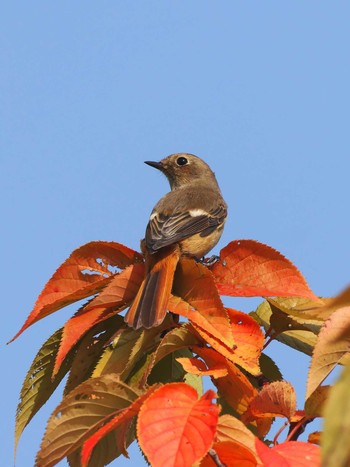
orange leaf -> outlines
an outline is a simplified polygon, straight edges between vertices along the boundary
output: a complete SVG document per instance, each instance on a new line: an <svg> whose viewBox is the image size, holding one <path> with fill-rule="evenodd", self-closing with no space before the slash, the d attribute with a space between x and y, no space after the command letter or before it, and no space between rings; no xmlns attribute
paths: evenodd
<svg viewBox="0 0 350 467"><path fill-rule="evenodd" d="M96 293L106 286L113 276L111 269L117 267L122 269L131 264L136 262L140 262L144 259L139 253L115 242L90 242L75 250L65 262L60 266L47 283L38 298L32 311L21 328L11 341L18 337L22 332L34 323L61 308Z"/></svg>
<svg viewBox="0 0 350 467"><path fill-rule="evenodd" d="M228 441L216 443L213 448L221 463L221 465L233 467L255 467L262 464L258 461L256 456L247 448L238 443ZM200 464L200 467L214 467L218 465L214 462L210 455L207 455Z"/></svg>
<svg viewBox="0 0 350 467"><path fill-rule="evenodd" d="M221 365L225 364L228 372L227 376L215 379L214 383L218 388L220 393L225 399L228 404L239 414L243 414L247 409L251 400L259 393L252 385L247 377L242 372L242 371L214 350L205 347L193 346L193 351L203 359L209 367L220 364Z"/></svg>
<svg viewBox="0 0 350 467"><path fill-rule="evenodd" d="M192 326L201 338L228 360L239 365L247 371L254 375L259 375L261 372L259 364L259 359L262 348L262 332L258 330L259 326L257 324L253 325L251 323L252 318L242 313L245 317L244 322L248 324L248 327L245 332L243 321L240 317L237 322L238 315L236 315L241 313L228 309L228 314L233 316L235 321L231 327L236 337L240 340L240 344L231 348L227 346L214 336L194 323L192 323ZM239 330L242 329L242 334L239 336ZM251 338L250 334L250 329L253 334ZM254 341L254 332L255 334L256 341Z"/></svg>
<svg viewBox="0 0 350 467"><path fill-rule="evenodd" d="M232 441L241 445L245 447L250 450L253 455L256 456L255 437L251 431L238 419L228 414L220 415L218 422L216 438L218 442Z"/></svg>
<svg viewBox="0 0 350 467"><path fill-rule="evenodd" d="M285 381L278 381L266 384L255 398L250 404L249 409L249 413L255 418L262 418L278 416L286 417L289 421L296 411L296 396L295 391L292 385Z"/></svg>
<svg viewBox="0 0 350 467"><path fill-rule="evenodd" d="M227 375L227 370L226 366L220 363L209 368L205 364L204 362L195 358L175 358L182 366L187 373L195 374L196 375L203 376L207 375L212 376L215 378L219 378Z"/></svg>
<svg viewBox="0 0 350 467"><path fill-rule="evenodd" d="M320 451L319 447L309 443L296 441L290 441L277 445L272 448L269 448L256 437L256 446L259 456L263 462L264 467L318 467L321 465L320 458Z"/></svg>
<svg viewBox="0 0 350 467"><path fill-rule="evenodd" d="M87 467L93 451L98 442L109 433L124 424L123 434L125 434L128 427L132 420L138 413L143 402L159 387L155 385L151 387L128 407L122 411L94 433L91 437L86 440L82 448L81 455L81 461L82 467ZM116 440L122 453L124 449L124 439L119 435ZM128 454L125 450L124 455Z"/></svg>
<svg viewBox="0 0 350 467"><path fill-rule="evenodd" d="M98 323L121 311L133 300L142 281L144 266L143 264L135 264L128 267L120 273L114 276L108 287L109 291L104 295L105 299L105 304L103 297L99 302L101 305L90 306L100 298L96 297L88 306L81 309L71 318L66 323L64 327L59 350L57 354L53 375L57 373L65 357L74 344L90 329ZM107 308L107 304L111 306ZM113 301L110 300L113 296Z"/></svg>
<svg viewBox="0 0 350 467"><path fill-rule="evenodd" d="M186 317L213 335L230 348L234 345L230 323L225 309L218 294L212 275L208 268L199 263L189 259L181 259L176 270L173 287L173 294L177 296L169 299L168 310Z"/></svg>
<svg viewBox="0 0 350 467"><path fill-rule="evenodd" d="M236 346L234 350L235 360L232 360L254 375L258 374L260 371L259 359L264 345L265 337L259 324L250 316L242 312L230 308L226 308L231 324L232 331Z"/></svg>
<svg viewBox="0 0 350 467"><path fill-rule="evenodd" d="M138 263L130 266L120 273L115 275L109 283L85 308L86 310L90 310L96 307L117 307L119 308L128 306L136 295L144 278L145 269L144 264Z"/></svg>
<svg viewBox="0 0 350 467"><path fill-rule="evenodd" d="M308 437L308 442L311 443L318 445L322 444L321 443L321 437L322 433L318 431L316 432L310 433Z"/></svg>
<svg viewBox="0 0 350 467"><path fill-rule="evenodd" d="M229 243L220 253L220 257L221 261L214 264L211 268L213 274L220 294L232 296L292 296L305 297L315 300L319 300L310 289L301 273L293 264L280 253L271 247L253 240L239 240Z"/></svg>
<svg viewBox="0 0 350 467"><path fill-rule="evenodd" d="M203 457L211 446L214 438L218 419L218 406L212 403L212 399L217 395L210 389L198 400L198 395L195 389L185 383L170 383L156 390L144 403L140 411L137 424L137 436L140 445L152 466L157 467L188 467Z"/></svg>

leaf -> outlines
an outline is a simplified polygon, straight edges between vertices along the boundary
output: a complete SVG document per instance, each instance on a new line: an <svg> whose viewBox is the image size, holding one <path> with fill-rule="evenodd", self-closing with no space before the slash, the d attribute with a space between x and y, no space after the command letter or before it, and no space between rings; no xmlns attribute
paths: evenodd
<svg viewBox="0 0 350 467"><path fill-rule="evenodd" d="M305 297L314 300L319 300L310 289L307 284L303 276L295 266L279 252L268 246L253 240L238 240L230 243L220 251L220 261L214 264L211 268L220 294L232 296L292 296Z"/></svg>
<svg viewBox="0 0 350 467"><path fill-rule="evenodd" d="M313 391L317 388L340 361L350 350L350 335L342 336L343 332L349 327L350 317L350 307L345 307L339 309L331 315L322 328L317 341L313 354L309 371L307 384L306 399L311 395Z"/></svg>
<svg viewBox="0 0 350 467"><path fill-rule="evenodd" d="M115 429L104 436L97 444L94 448L88 463L89 467L98 467L106 466L119 456L123 455L128 458L127 447L136 439L136 432L134 418L130 421L122 424ZM67 456L67 459L70 467L81 467L81 458L82 448L79 448L73 453Z"/></svg>
<svg viewBox="0 0 350 467"><path fill-rule="evenodd" d="M105 375L98 378L91 378L83 383L64 397L49 419L45 434L39 451L37 455L37 463L38 467L54 465L66 456L72 453L84 443L102 424L106 422L119 411L130 405L140 394L123 383L114 375Z"/></svg>
<svg viewBox="0 0 350 467"><path fill-rule="evenodd" d="M153 367L161 360L169 354L174 352L179 349L188 348L198 343L198 340L190 330L186 323L180 326L182 327L173 329L166 333L166 334L161 341L158 347L150 359L149 363L146 368L143 376L141 386L146 382L149 375Z"/></svg>
<svg viewBox="0 0 350 467"><path fill-rule="evenodd" d="M220 442L233 441L249 449L254 456L256 456L255 437L251 431L238 419L229 415L225 414L220 416L218 421L216 438Z"/></svg>
<svg viewBox="0 0 350 467"><path fill-rule="evenodd" d="M320 460L320 452L319 447L309 443L297 441L291 441L276 445L272 448L268 448L265 444L258 439L256 439L256 447L259 456L263 462L264 467L277 467L275 466L284 467L317 467L321 465Z"/></svg>
<svg viewBox="0 0 350 467"><path fill-rule="evenodd" d="M17 408L16 417L15 442L15 450L20 437L24 429L34 416L50 397L68 371L74 356L73 350L68 354L66 360L53 380L51 378L55 358L62 333L62 329L59 329L43 344L33 361L23 383L20 394L20 401Z"/></svg>
<svg viewBox="0 0 350 467"><path fill-rule="evenodd" d="M186 258L180 260L175 274L173 288L173 296L169 299L168 309L174 313L184 316L214 336L230 348L234 345L230 323L225 309L218 294L212 275L208 268L199 263Z"/></svg>
<svg viewBox="0 0 350 467"><path fill-rule="evenodd" d="M299 329L290 331L288 330L283 331L283 329L289 329L289 324L294 321L290 321L287 315L282 314L280 315L281 321L276 320L274 324L278 323L278 327L280 334L273 334L274 339L308 355L311 355L317 340L317 336L314 331L309 331L306 327L298 323L295 326ZM270 321L272 316L272 310L270 305L266 300L257 308L256 312L250 313L250 316L257 320L262 325L266 331L270 331L271 325Z"/></svg>
<svg viewBox="0 0 350 467"><path fill-rule="evenodd" d="M308 437L308 442L311 443L319 445L321 444L321 432L317 431L316 432L310 433Z"/></svg>
<svg viewBox="0 0 350 467"><path fill-rule="evenodd" d="M339 308L342 308L346 306L350 306L350 286L349 286L333 298L323 299L323 303L317 304L309 304L301 308L301 310L306 312L308 316L324 320L330 317L333 312Z"/></svg>
<svg viewBox="0 0 350 467"><path fill-rule="evenodd" d="M269 382L283 380L283 377L278 367L274 361L267 355L263 353L260 356L260 358L259 362L262 372L262 373Z"/></svg>
<svg viewBox="0 0 350 467"><path fill-rule="evenodd" d="M324 431L321 436L322 454L323 465L328 466L347 466L350 462L350 446L349 442L350 436L350 400L349 396L350 378L350 365L346 365L339 379L330 391L329 397L325 405L324 414L325 419L324 424Z"/></svg>
<svg viewBox="0 0 350 467"><path fill-rule="evenodd" d="M258 316L270 316L269 321L275 332L280 333L287 331L298 330L310 331L317 335L321 328L323 322L318 320L306 318L304 313L295 311L295 308L307 300L294 297L292 298L284 298L268 299L261 303L257 309ZM308 299L307 302L311 302Z"/></svg>
<svg viewBox="0 0 350 467"><path fill-rule="evenodd" d="M250 450L238 443L234 442L227 441L225 442L214 443L213 450L219 459L221 464L221 465L233 467L256 467L257 465L262 466L260 462L258 464L257 458ZM213 460L208 453L207 455L200 464L200 467L213 467L217 466L217 463L213 461Z"/></svg>
<svg viewBox="0 0 350 467"><path fill-rule="evenodd" d="M105 320L115 314L119 312L129 305L135 296L142 279L142 272L145 267L141 264L136 264L128 267L119 274L114 277L110 285L113 285L115 302L108 308L102 305L100 307L92 306L96 299L92 300L89 304L78 311L73 317L68 320L64 326L62 339L55 363L54 373L57 372L66 354L73 345L91 328L98 323ZM139 278L140 283L136 282Z"/></svg>
<svg viewBox="0 0 350 467"><path fill-rule="evenodd" d="M120 430L119 436L114 435L117 442L118 448L121 452L125 451L124 444L124 435L126 434L126 430L134 417L138 415L139 410L143 403L157 388L157 386L153 386L140 396L131 404L99 429L84 443L81 454L81 467L87 467L93 451L96 446L101 440L103 438L112 431L123 425L122 430Z"/></svg>
<svg viewBox="0 0 350 467"><path fill-rule="evenodd" d="M69 373L69 376L64 391L64 395L68 394L68 393L80 384L92 376L93 371L99 358L102 353L105 346L115 332L115 330L124 325L124 321L122 317L118 316L114 316L100 323L95 326L88 332L84 336L78 343L76 352L73 359Z"/></svg>
<svg viewBox="0 0 350 467"><path fill-rule="evenodd" d="M255 353L254 344L247 334L243 333L240 339L242 344L246 338L250 339L246 346L236 347L230 348L198 326L192 323L192 326L194 330L204 342L209 344L210 346L227 359L232 362L239 365L248 372L254 375L258 375L261 373L258 360L256 358L257 354ZM253 352L245 354L245 348L252 346ZM259 340L255 343L259 345Z"/></svg>
<svg viewBox="0 0 350 467"><path fill-rule="evenodd" d="M307 417L322 417L325 403L329 395L330 386L319 386L311 395L305 402L305 413Z"/></svg>
<svg viewBox="0 0 350 467"><path fill-rule="evenodd" d="M70 256L56 271L47 283L38 298L33 309L23 325L16 335L12 338L10 342L17 338L23 331L36 322L50 314L72 303L92 295L98 292L107 285L113 276L111 269L116 267L124 268L136 262L142 262L143 258L139 253L115 242L90 242L75 250Z"/></svg>
<svg viewBox="0 0 350 467"><path fill-rule="evenodd" d="M212 403L212 399L217 396L212 390L208 390L199 400L197 396L197 392L191 387L183 383L173 383L164 386L154 392L144 403L140 411L137 424L137 435L140 446L153 467L159 466L164 467L174 466L179 467L187 467L202 458L211 446L214 439L218 418L218 406Z"/></svg>
<svg viewBox="0 0 350 467"><path fill-rule="evenodd" d="M161 333L167 330L174 323L168 314L161 325L150 329L142 329L136 330L128 327L124 327L117 331L111 346L106 348L92 375L97 376L102 374L113 373L117 373L122 380L126 380L134 366L147 354L154 350L160 340Z"/></svg>
<svg viewBox="0 0 350 467"><path fill-rule="evenodd" d="M296 410L296 396L295 391L292 385L285 381L277 381L264 385L264 386L259 393L251 402L249 406L249 412L252 417L257 418L274 417L276 416L281 417L285 417L290 421Z"/></svg>
<svg viewBox="0 0 350 467"><path fill-rule="evenodd" d="M228 372L227 376L216 379L214 378L213 382L218 389L220 394L224 397L227 403L240 415L244 413L247 409L251 400L258 394L257 390L254 388L246 376L235 365L228 361L214 350L207 348L196 346L192 350L203 359L209 367L218 364L225 364Z"/></svg>
<svg viewBox="0 0 350 467"><path fill-rule="evenodd" d="M152 370L148 378L148 384L165 383L179 382L183 382L186 376L186 372L182 366L177 360L179 358L191 358L193 355L189 349L179 349L170 354L169 354L156 364Z"/></svg>
<svg viewBox="0 0 350 467"><path fill-rule="evenodd" d="M187 373L182 381L195 389L200 398L203 394L203 380L201 376Z"/></svg>
<svg viewBox="0 0 350 467"><path fill-rule="evenodd" d="M121 309L129 306L132 301L135 297L140 287L145 275L145 266L141 263L136 263L127 267L120 273L115 275L106 287L86 306L86 310L90 310L97 307L114 307Z"/></svg>
<svg viewBox="0 0 350 467"><path fill-rule="evenodd" d="M180 363L186 372L197 375L206 376L212 376L215 378L226 376L228 372L226 366L218 364L210 368L207 367L204 362L195 358L177 358L176 360Z"/></svg>
<svg viewBox="0 0 350 467"><path fill-rule="evenodd" d="M234 350L234 359L233 361L241 366L250 373L255 375L260 373L260 368L259 361L265 339L265 337L260 327L255 320L245 313L229 308L226 309L231 323L232 332L236 346Z"/></svg>

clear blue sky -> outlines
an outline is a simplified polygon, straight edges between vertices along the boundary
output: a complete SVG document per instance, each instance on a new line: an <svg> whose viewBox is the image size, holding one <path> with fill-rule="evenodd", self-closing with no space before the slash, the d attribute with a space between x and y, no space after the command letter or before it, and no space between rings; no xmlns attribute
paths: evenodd
<svg viewBox="0 0 350 467"><path fill-rule="evenodd" d="M350 7L348 2L210 1L175 2L171 1L91 1L70 2L6 2L0 14L1 156L1 251L3 279L1 350L2 385L1 394L1 464L6 467L13 465L13 432L15 411L21 384L35 354L45 338L62 325L75 308L63 310L34 326L10 346L4 346L24 321L44 283L73 249L91 240L114 240L138 249L150 211L168 188L165 178L144 164L143 160L158 160L173 152L192 152L202 157L213 167L230 208L226 229L216 252L232 239L251 238L273 245L293 261L304 273L315 293L326 296L338 293L349 281L349 207ZM288 380L297 385L299 406L302 407L308 359L293 351L284 352L282 345L272 344L269 350ZM25 431L18 448L17 467L31 466L49 415L59 400L59 395L40 412ZM119 465L144 465L135 448L131 450L132 462L122 460ZM250 312L252 301L229 301L230 305Z"/></svg>

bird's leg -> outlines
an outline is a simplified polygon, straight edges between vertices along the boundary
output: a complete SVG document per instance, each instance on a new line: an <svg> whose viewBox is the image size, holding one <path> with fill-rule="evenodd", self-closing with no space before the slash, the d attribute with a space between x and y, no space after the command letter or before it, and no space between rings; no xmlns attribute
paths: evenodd
<svg viewBox="0 0 350 467"><path fill-rule="evenodd" d="M200 263L206 266L211 266L217 262L220 261L220 257L216 255L212 255L212 256L208 258L204 257L200 258L202 259L196 260Z"/></svg>

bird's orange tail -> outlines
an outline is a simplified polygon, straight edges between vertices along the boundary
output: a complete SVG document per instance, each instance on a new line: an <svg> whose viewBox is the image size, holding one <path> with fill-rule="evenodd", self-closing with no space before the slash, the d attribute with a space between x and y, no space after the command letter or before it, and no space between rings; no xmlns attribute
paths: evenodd
<svg viewBox="0 0 350 467"><path fill-rule="evenodd" d="M180 251L178 245L172 245L171 247L163 248L160 252L146 256L146 261L148 272L130 308L125 317L125 322L130 326L136 329L143 327L148 329L161 324L164 319L166 314L168 301L170 296L176 267L180 257Z"/></svg>

